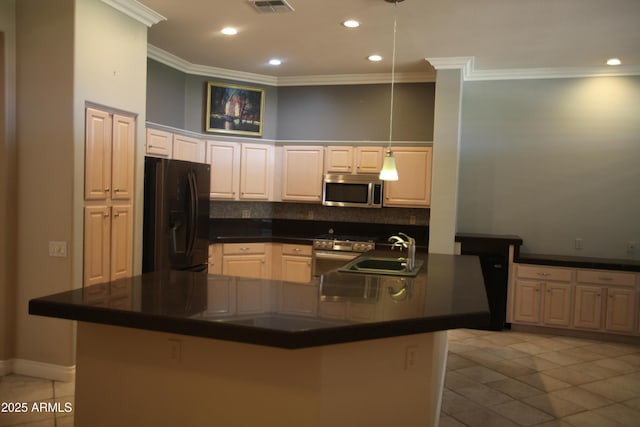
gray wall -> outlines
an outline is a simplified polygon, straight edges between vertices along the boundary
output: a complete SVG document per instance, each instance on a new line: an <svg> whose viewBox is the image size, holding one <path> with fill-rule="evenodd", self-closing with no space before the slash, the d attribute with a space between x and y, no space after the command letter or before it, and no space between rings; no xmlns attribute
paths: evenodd
<svg viewBox="0 0 640 427"><path fill-rule="evenodd" d="M640 259L640 249L631 254L627 250L627 241L640 242L640 77L594 78L466 82L463 93L458 231L471 232L519 234L524 240L523 252ZM574 238L584 238L583 249L574 249Z"/></svg>
<svg viewBox="0 0 640 427"><path fill-rule="evenodd" d="M389 141L389 117L390 85L354 85L287 87L274 87L185 74L149 58L147 88L148 98L146 116L148 121L204 134L204 113L206 106L206 81L225 82L265 88L265 106L263 130L263 138L274 140L374 141ZM395 84L394 141L431 141L433 136L434 83L429 83Z"/></svg>
<svg viewBox="0 0 640 427"><path fill-rule="evenodd" d="M277 137L282 140L308 139L329 140L353 140L388 141L389 137L390 85L368 84L369 85L284 87L278 89L279 102L278 106ZM412 83L410 84L396 84L394 91L394 120L393 137L394 141L431 141L433 137L433 116L435 84L431 83Z"/></svg>

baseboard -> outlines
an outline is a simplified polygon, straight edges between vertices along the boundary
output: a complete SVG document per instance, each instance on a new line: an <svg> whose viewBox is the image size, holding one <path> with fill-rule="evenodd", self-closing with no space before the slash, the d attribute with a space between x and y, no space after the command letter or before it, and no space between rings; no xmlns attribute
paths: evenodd
<svg viewBox="0 0 640 427"><path fill-rule="evenodd" d="M11 364L13 373L40 378L44 378L56 381L69 382L75 382L75 365L71 366L64 366L28 360L22 359L14 359Z"/></svg>
<svg viewBox="0 0 640 427"><path fill-rule="evenodd" d="M9 359L11 360L0 360L0 376L4 376L12 373L13 371L14 362L13 359Z"/></svg>

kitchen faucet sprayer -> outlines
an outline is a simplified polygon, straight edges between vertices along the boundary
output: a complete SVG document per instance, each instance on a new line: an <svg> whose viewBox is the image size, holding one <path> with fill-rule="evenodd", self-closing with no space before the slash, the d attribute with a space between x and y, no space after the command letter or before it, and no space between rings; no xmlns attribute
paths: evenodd
<svg viewBox="0 0 640 427"><path fill-rule="evenodd" d="M401 249L403 248L407 249L406 270L410 272L414 270L415 264L415 239L409 236L401 232L397 235L393 235L388 238L388 242L392 242L391 250L397 247Z"/></svg>

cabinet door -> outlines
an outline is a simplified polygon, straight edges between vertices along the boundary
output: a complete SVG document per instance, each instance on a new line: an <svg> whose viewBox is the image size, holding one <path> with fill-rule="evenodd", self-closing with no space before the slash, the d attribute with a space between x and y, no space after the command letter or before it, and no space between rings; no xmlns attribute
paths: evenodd
<svg viewBox="0 0 640 427"><path fill-rule="evenodd" d="M317 202L321 202L322 190L323 152L323 148L317 146L303 147L290 146L284 147L283 156L284 154L282 177L283 184L282 191L282 200L287 201L296 201Z"/></svg>
<svg viewBox="0 0 640 427"><path fill-rule="evenodd" d="M633 288L607 288L607 294L605 328L610 331L632 333L634 326L635 304L635 293Z"/></svg>
<svg viewBox="0 0 640 427"><path fill-rule="evenodd" d="M567 284L557 284L547 283L545 284L543 323L547 325L560 326L568 327L570 323L571 305L571 285Z"/></svg>
<svg viewBox="0 0 640 427"><path fill-rule="evenodd" d="M533 323L540 323L540 305L541 301L540 290L540 283L518 280L515 285L514 312L514 321L518 322Z"/></svg>
<svg viewBox="0 0 640 427"><path fill-rule="evenodd" d="M398 181L389 181L385 183L384 190L384 206L411 207L427 207L430 205L431 189L431 177L432 151L431 147L422 148L418 147L414 148L410 147L399 147L392 150L396 160L396 165L399 177Z"/></svg>
<svg viewBox="0 0 640 427"><path fill-rule="evenodd" d="M269 200L271 196L271 186L273 159L273 146L258 144L242 144L241 163L240 198L248 200Z"/></svg>
<svg viewBox="0 0 640 427"><path fill-rule="evenodd" d="M210 276L207 280L207 302L206 313L212 315L232 314L235 313L236 307L236 283L234 278L226 277L214 277Z"/></svg>
<svg viewBox="0 0 640 427"><path fill-rule="evenodd" d="M222 244L210 244L208 252L208 273L213 274L222 275Z"/></svg>
<svg viewBox="0 0 640 427"><path fill-rule="evenodd" d="M256 254L254 255L227 255L223 256L223 264L222 271L224 275L254 278L266 278L266 254Z"/></svg>
<svg viewBox="0 0 640 427"><path fill-rule="evenodd" d="M237 200L239 195L240 151L240 145L235 143L208 141L207 145L206 162L211 165L210 184L210 197L214 199Z"/></svg>
<svg viewBox="0 0 640 427"><path fill-rule="evenodd" d="M308 283L311 279L311 257L294 256L288 255L282 255L282 280L286 281Z"/></svg>
<svg viewBox="0 0 640 427"><path fill-rule="evenodd" d="M383 147L356 147L356 169L357 173L371 173L375 174L379 173L382 168L384 157L384 151Z"/></svg>
<svg viewBox="0 0 640 427"><path fill-rule="evenodd" d="M204 141L199 139L189 137L181 135L173 135L173 141L172 156L174 159L195 162L204 163L205 159L205 148Z"/></svg>
<svg viewBox="0 0 640 427"><path fill-rule="evenodd" d="M595 329L600 329L602 325L601 319L602 313L602 288L598 286L594 286L576 285L575 290L574 321L574 327L578 328Z"/></svg>
<svg viewBox="0 0 640 427"><path fill-rule="evenodd" d="M110 280L113 280L130 277L132 273L133 247L133 214L131 205L115 205L112 207L111 220L111 243L110 258Z"/></svg>
<svg viewBox="0 0 640 427"><path fill-rule="evenodd" d="M150 156L167 158L171 157L172 151L172 134L168 132L154 129L147 129L146 132L145 154Z"/></svg>
<svg viewBox="0 0 640 427"><path fill-rule="evenodd" d="M326 171L329 173L344 173L348 174L352 173L353 159L353 147L349 146L328 146L326 149Z"/></svg>
<svg viewBox="0 0 640 427"><path fill-rule="evenodd" d="M83 266L84 286L88 286L100 283L108 282L110 277L109 263L110 255L110 208L107 206L86 206L84 212L84 259Z"/></svg>
<svg viewBox="0 0 640 427"><path fill-rule="evenodd" d="M269 308L268 290L266 287L268 283L262 280L241 279L237 279L236 284L236 304L237 314L256 314L266 312Z"/></svg>
<svg viewBox="0 0 640 427"><path fill-rule="evenodd" d="M111 196L111 149L112 127L112 118L108 113L90 108L86 108L85 137L85 200L105 200Z"/></svg>
<svg viewBox="0 0 640 427"><path fill-rule="evenodd" d="M135 118L114 114L113 118L112 143L112 162L111 179L112 193L111 198L115 200L130 200L133 196L133 189L135 133Z"/></svg>

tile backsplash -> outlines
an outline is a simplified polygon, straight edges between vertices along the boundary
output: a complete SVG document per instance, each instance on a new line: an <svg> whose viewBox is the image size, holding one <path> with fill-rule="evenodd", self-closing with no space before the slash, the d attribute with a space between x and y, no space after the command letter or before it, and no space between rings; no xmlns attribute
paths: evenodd
<svg viewBox="0 0 640 427"><path fill-rule="evenodd" d="M429 225L429 209L393 208L368 209L364 208L329 207L316 204L273 202L246 202L210 201L210 218L226 219L237 218L242 218L307 220L374 223L407 225Z"/></svg>

